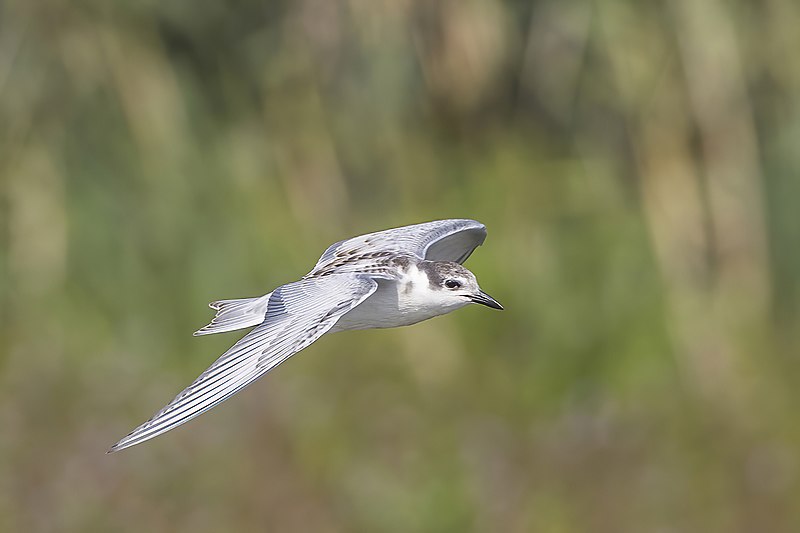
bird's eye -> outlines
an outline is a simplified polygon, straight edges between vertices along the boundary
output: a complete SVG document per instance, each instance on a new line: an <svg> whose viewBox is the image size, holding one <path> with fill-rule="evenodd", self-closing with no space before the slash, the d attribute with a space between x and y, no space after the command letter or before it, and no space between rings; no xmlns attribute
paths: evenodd
<svg viewBox="0 0 800 533"><path fill-rule="evenodd" d="M450 289L455 289L461 287L461 283L459 281L451 279L449 279L445 281L445 287L449 288Z"/></svg>

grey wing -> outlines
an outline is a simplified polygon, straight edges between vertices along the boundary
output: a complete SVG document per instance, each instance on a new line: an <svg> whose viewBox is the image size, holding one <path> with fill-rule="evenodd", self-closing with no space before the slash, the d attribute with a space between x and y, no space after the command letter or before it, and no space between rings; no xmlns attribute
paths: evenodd
<svg viewBox="0 0 800 533"><path fill-rule="evenodd" d="M111 448L109 452L117 451L153 438L178 426L214 407L242 389L294 354L307 347L329 330L341 316L361 303L377 289L377 282L370 277L354 274L338 274L319 278L305 279L279 287L271 294L264 322L242 338L207 369L196 380L149 420L135 429Z"/></svg>
<svg viewBox="0 0 800 533"><path fill-rule="evenodd" d="M381 231L356 237L333 244L321 256L311 273L340 258L380 251L390 251L415 255L422 259L437 261L450 261L462 263L469 257L476 247L483 243L487 234L485 226L479 222L467 219L450 219L429 222Z"/></svg>

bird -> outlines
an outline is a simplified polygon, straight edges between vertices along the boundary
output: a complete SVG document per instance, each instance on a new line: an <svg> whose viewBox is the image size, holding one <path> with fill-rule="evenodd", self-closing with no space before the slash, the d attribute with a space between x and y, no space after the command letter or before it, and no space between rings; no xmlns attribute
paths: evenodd
<svg viewBox="0 0 800 533"><path fill-rule="evenodd" d="M446 219L405 226L371 233L340 241L327 248L310 272L297 281L285 284L262 296L216 301L208 304L216 313L211 322L195 332L195 337L254 327L221 356L194 381L163 408L112 446L107 453L119 451L144 442L173 429L218 405L324 335L341 331L406 326L448 313L473 303L500 310L504 307L481 289L474 274L462 265L475 249L484 242L488 231L482 223L468 219Z"/></svg>

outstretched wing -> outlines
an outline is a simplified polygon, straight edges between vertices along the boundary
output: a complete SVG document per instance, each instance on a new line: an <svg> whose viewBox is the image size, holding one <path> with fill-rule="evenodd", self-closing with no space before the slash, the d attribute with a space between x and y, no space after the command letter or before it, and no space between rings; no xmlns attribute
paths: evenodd
<svg viewBox="0 0 800 533"><path fill-rule="evenodd" d="M356 274L337 274L324 277L305 279L279 287L271 295L264 321L230 348L189 386L150 419L114 445L108 452L121 450L150 439L180 425L214 407L245 387L294 354L310 345L331 328L341 316L360 304L377 289L377 282L370 277Z"/></svg>
<svg viewBox="0 0 800 533"><path fill-rule="evenodd" d="M324 252L309 275L331 263L350 257L365 255L375 252L390 252L411 254L423 259L434 261L450 261L463 263L476 248L484 242L487 233L484 225L477 221L466 219L451 219L424 223L381 231L356 237L333 244Z"/></svg>

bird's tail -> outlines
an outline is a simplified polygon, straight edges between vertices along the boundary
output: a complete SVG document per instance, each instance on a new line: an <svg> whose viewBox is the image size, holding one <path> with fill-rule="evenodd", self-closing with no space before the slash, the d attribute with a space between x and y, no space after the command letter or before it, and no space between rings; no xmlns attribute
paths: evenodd
<svg viewBox="0 0 800 533"><path fill-rule="evenodd" d="M259 297L215 301L210 303L209 307L216 310L216 315L209 324L194 332L194 336L205 335L226 332L258 325L264 320L269 300L272 293Z"/></svg>

